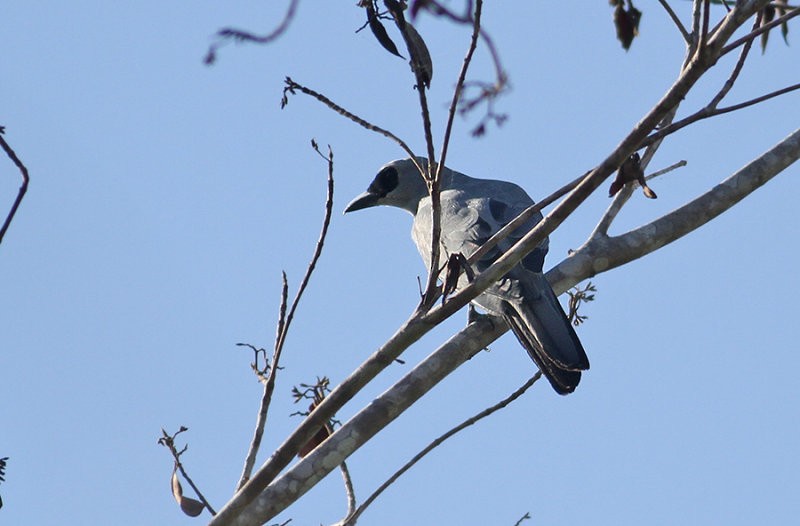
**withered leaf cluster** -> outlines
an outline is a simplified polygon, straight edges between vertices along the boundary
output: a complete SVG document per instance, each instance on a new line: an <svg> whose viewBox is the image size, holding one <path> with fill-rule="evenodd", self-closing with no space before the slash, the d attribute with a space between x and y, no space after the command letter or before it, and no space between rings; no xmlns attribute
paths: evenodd
<svg viewBox="0 0 800 526"><path fill-rule="evenodd" d="M423 39L411 23L406 20L404 13L407 7L405 2L394 0L383 0L387 11L383 13L379 11L376 0L363 0L358 4L365 9L367 16L367 23L375 37L384 49L396 56L404 58L399 52L397 47L382 22L383 19L392 19L403 37L410 57L410 66L424 86L429 88L433 73L433 66L429 51Z"/></svg>
<svg viewBox="0 0 800 526"><path fill-rule="evenodd" d="M629 49L635 36L638 36L638 28L642 13L634 7L631 0L610 0L609 2L614 8L614 24L616 29L617 37L625 50Z"/></svg>

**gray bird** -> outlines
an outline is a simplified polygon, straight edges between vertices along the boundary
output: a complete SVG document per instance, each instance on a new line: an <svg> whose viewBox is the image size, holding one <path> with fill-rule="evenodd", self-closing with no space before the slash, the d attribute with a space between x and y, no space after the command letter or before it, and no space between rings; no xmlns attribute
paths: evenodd
<svg viewBox="0 0 800 526"><path fill-rule="evenodd" d="M581 371L589 368L588 359L579 340L542 271L548 244L547 238L505 276L473 300L474 304L504 319L559 395L574 392L581 378ZM495 233L534 202L521 187L506 181L473 178L444 167L441 176L441 252L444 262L451 254L460 253L468 257ZM412 237L426 265L430 266L431 228L431 202L426 183L410 158L390 162L382 167L366 191L347 204L345 213L380 205L395 206L413 214ZM482 272L543 218L537 214L498 244L472 267L476 273ZM458 286L464 286L467 278L462 274ZM417 158L423 166L427 166L427 159Z"/></svg>

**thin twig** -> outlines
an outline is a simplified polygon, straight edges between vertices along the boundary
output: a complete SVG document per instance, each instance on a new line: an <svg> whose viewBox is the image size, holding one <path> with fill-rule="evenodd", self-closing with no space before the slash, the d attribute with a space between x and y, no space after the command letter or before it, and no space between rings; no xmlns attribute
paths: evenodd
<svg viewBox="0 0 800 526"><path fill-rule="evenodd" d="M705 49L709 34L710 1L711 0L702 0L703 4L702 23L702 28L700 34L698 49L698 52L701 52Z"/></svg>
<svg viewBox="0 0 800 526"><path fill-rule="evenodd" d="M321 154L315 141L312 141L312 145L316 152L324 157L328 163L327 192L323 222L320 234L313 255L287 314L284 315L286 307L286 276L283 272L283 289L279 320L279 329L276 335L275 349L273 354L272 365L265 383L257 420L256 430L247 455L243 472L237 485L237 492L250 479L266 422L268 410L274 389L279 363L285 340L296 310L312 274L321 255L332 214L334 185L333 172L333 152L329 145L327 157Z"/></svg>
<svg viewBox="0 0 800 526"><path fill-rule="evenodd" d="M329 145L326 160L328 165L327 188L327 192L324 217L322 227L315 248L314 253L304 275L286 318L286 322L279 342L279 347L282 348L290 325L300 300L307 286L311 276L321 255L326 237L332 214L333 207L334 187L333 169L334 169L332 150ZM319 153L318 147L313 142L315 150Z"/></svg>
<svg viewBox="0 0 800 526"><path fill-rule="evenodd" d="M430 72L416 64L416 57L419 53L415 43L411 41L411 34L408 30L402 10L397 11L390 9L395 22L406 43L409 55L412 61L412 69L416 82L415 86L418 96L422 119L423 131L427 153L427 170L423 170L418 166L421 176L426 180L431 201L431 208L432 222L431 228L430 265L428 271L428 277L422 301L418 308L429 308L431 304L428 299L436 294L438 279L438 269L440 257L441 219L440 186L440 170L437 163L432 133L431 119L427 97L427 88L430 82Z"/></svg>
<svg viewBox="0 0 800 526"><path fill-rule="evenodd" d="M19 170L22 177L22 182L17 195L0 230L0 242L1 244L5 234L8 229L27 190L29 179L28 170L10 146L3 137L4 128L0 126L0 144L7 155Z"/></svg>
<svg viewBox="0 0 800 526"><path fill-rule="evenodd" d="M729 92L732 88L740 73L748 56L754 40L750 40L743 46L736 64L732 70L731 74L717 94L708 105L712 108L717 108L718 105ZM758 13L754 19L753 30L757 28L761 23L763 16L763 11Z"/></svg>
<svg viewBox="0 0 800 526"><path fill-rule="evenodd" d="M208 510L211 515L216 515L216 512L196 485L186 471L183 465L180 461L176 460L175 463L182 476L191 487L195 493L198 498Z"/></svg>
<svg viewBox="0 0 800 526"><path fill-rule="evenodd" d="M692 27L691 34L692 38L691 43L689 46L690 51L689 55L695 55L700 48L700 37L701 31L702 13L701 9L703 0L693 0L692 23Z"/></svg>
<svg viewBox="0 0 800 526"><path fill-rule="evenodd" d="M437 170L437 178L440 177L442 169L445 164L454 120L459 100L460 100L466 77L469 68L475 51L477 47L477 41L481 31L481 25L482 0L478 0L475 6L475 12L473 18L473 30L468 50L463 60L462 65L456 85L453 92L453 96L449 110L444 137L441 150L441 156L440 163Z"/></svg>
<svg viewBox="0 0 800 526"><path fill-rule="evenodd" d="M765 101L775 97L789 93L800 89L800 83L798 83L750 100L730 106L722 108L713 109L706 107L689 116L659 130L655 132L642 141L642 145L648 145L669 135L695 122L708 118L739 110Z"/></svg>
<svg viewBox="0 0 800 526"><path fill-rule="evenodd" d="M792 18L800 14L800 7L797 7L792 10L753 31L746 35L723 47L719 54L720 57L749 41L752 41L763 33L786 22Z"/></svg>
<svg viewBox="0 0 800 526"><path fill-rule="evenodd" d="M245 41L260 44L266 44L272 42L284 33L293 19L295 15L299 0L291 0L284 18L276 28L268 34L261 36L246 31L229 28L225 28L218 31L217 35L221 40L211 45L204 60L206 64L212 64L216 58L216 51L222 43L228 39L232 39L240 42Z"/></svg>
<svg viewBox="0 0 800 526"><path fill-rule="evenodd" d="M501 61L499 52L496 47L493 40L487 31L485 31L479 22L479 33L485 44L491 58L495 71L495 79L494 84L491 89L483 89L481 95L470 101L466 105L462 105L462 113L470 110L483 100L487 99L491 100L505 88L508 78ZM468 24L475 27L475 17L473 14L473 1L466 2L465 11L463 15L459 15L435 0L426 1L426 7L435 14L443 16L453 22L464 25ZM482 9L482 7L476 7L476 9Z"/></svg>
<svg viewBox="0 0 800 526"><path fill-rule="evenodd" d="M438 271L440 256L441 216L440 186L441 182L439 175L440 171L435 160L435 154L432 136L430 115L426 95L426 87L421 81L422 77L419 70L415 68L415 74L418 80L417 88L423 120L424 133L428 154L427 173L423 174L427 180L431 203L432 224L431 229L431 249L430 265L428 272L428 278L421 306L428 307L434 303L429 299L436 294L438 279Z"/></svg>
<svg viewBox="0 0 800 526"><path fill-rule="evenodd" d="M182 425L179 430L172 435L170 435L162 428L162 436L158 441L158 443L168 448L173 457L175 466L180 472L183 477L191 487L199 499L212 515L216 515L216 512L193 481L186 471L179 457L188 450L188 444L179 452L175 445L175 437L189 429Z"/></svg>
<svg viewBox="0 0 800 526"><path fill-rule="evenodd" d="M659 0L660 3L664 8L680 32L688 46L691 42L691 36L676 14L672 8L666 0Z"/></svg>
<svg viewBox="0 0 800 526"><path fill-rule="evenodd" d="M346 493L348 505L347 510L347 515L348 517L355 513L357 504L352 481L349 471L345 462L343 461L339 466L342 475Z"/></svg>
<svg viewBox="0 0 800 526"><path fill-rule="evenodd" d="M478 0L475 8L472 37L460 71L449 110L441 151L441 159L434 169L429 162L431 203L432 223L431 262L428 279L422 301L420 305L426 307L431 306L438 296L438 275L440 255L441 217L440 188L442 171L444 167L450 141L453 124L458 103L472 58L477 45L477 41L480 31L480 23L482 0ZM422 105L423 111L423 118L428 115L426 105ZM423 94L424 86L420 87L421 102L425 100ZM430 130L429 117L426 126L426 133ZM429 152L432 152L432 144L429 144Z"/></svg>
<svg viewBox="0 0 800 526"><path fill-rule="evenodd" d="M459 432L510 404L524 394L535 382L541 378L541 371L538 372L510 395L497 403L472 416L434 440L412 458L390 477L363 502L352 515L348 516L339 526L352 526L369 505L401 476L434 449Z"/></svg>
<svg viewBox="0 0 800 526"><path fill-rule="evenodd" d="M277 344L283 331L288 300L288 283L286 273L282 270L282 282L279 313L276 334L276 345L273 350L272 361L272 366L268 368L267 374L260 373L256 367L255 371L263 385L263 388L255 430L245 460L244 467L237 486L238 491L249 479L252 473L260 446L262 441L275 384L275 377L277 373L280 354Z"/></svg>
<svg viewBox="0 0 800 526"><path fill-rule="evenodd" d="M633 192L635 185L631 184L626 184L617 194L614 199L589 237L589 239L599 236L606 236L611 225ZM650 180L674 170L687 164L686 160L682 160L676 163L645 177L645 180Z"/></svg>
<svg viewBox="0 0 800 526"><path fill-rule="evenodd" d="M316 99L327 106L334 111L347 118L366 129L380 134L394 141L406 152L420 172L424 174L424 169L417 161L416 156L409 146L401 139L386 129L376 126L338 105L325 96L313 90L295 82L289 76L285 80L284 96L282 102L282 108L288 103L287 92L292 93L297 90Z"/></svg>

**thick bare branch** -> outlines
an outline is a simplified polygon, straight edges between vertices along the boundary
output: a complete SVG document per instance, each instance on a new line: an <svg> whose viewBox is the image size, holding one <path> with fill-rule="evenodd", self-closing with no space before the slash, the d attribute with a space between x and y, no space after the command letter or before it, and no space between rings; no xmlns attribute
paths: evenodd
<svg viewBox="0 0 800 526"><path fill-rule="evenodd" d="M381 396L373 401L353 417L311 453L274 481L250 504L221 524L236 526L254 526L262 524L271 519L300 497L343 461L354 451L392 421L440 381L484 347L480 342L485 340L487 335L494 335L494 339L507 330L499 317L491 321L486 317L468 326L418 365ZM216 517L224 516L225 508Z"/></svg>
<svg viewBox="0 0 800 526"><path fill-rule="evenodd" d="M700 227L733 206L800 158L800 128L768 151L707 192L680 208L648 224L621 235L612 237L594 236L548 273L548 278L558 291L581 281L644 256Z"/></svg>

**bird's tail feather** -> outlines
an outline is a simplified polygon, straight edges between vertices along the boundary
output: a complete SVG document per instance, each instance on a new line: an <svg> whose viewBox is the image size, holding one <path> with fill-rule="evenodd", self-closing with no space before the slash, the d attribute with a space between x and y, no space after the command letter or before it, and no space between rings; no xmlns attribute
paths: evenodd
<svg viewBox="0 0 800 526"><path fill-rule="evenodd" d="M581 371L589 368L589 362L582 345L556 297L543 275L539 274L529 274L531 282L524 284L527 290L522 299L507 300L504 317L515 335L559 395L574 392L581 378Z"/></svg>

